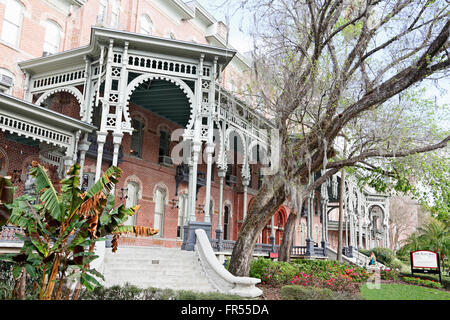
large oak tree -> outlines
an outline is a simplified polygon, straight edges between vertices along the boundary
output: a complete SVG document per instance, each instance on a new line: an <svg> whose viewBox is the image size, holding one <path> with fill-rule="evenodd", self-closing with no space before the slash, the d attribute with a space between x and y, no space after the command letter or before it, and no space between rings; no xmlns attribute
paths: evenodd
<svg viewBox="0 0 450 320"><path fill-rule="evenodd" d="M255 103L255 108L275 119L280 141L278 149L272 147L271 153L280 155L279 166L274 163L275 173L264 178L264 183L249 208L232 253L229 269L234 275L248 276L254 245L269 220L283 203L289 202L295 212L300 212L301 205L309 193L343 168L354 166L396 178L396 172L383 165L383 161L405 157L446 147L450 137L444 130L416 130L406 116L416 116L413 103L401 103L401 93L414 92L425 80L446 78L449 66L448 43L450 24L447 17L449 5L446 1L404 0L370 0L348 1L314 0L242 0L237 2L227 1L227 5L237 4L237 8L253 15L251 31L254 37L252 82L247 91ZM280 254L289 259L295 216L287 227ZM340 139L345 136L349 145L345 155L339 147ZM314 181L311 176L319 170L322 176Z"/></svg>

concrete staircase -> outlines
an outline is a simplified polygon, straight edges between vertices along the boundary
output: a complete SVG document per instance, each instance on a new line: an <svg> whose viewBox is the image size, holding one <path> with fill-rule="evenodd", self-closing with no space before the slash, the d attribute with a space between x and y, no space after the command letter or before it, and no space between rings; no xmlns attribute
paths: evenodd
<svg viewBox="0 0 450 320"><path fill-rule="evenodd" d="M105 286L108 287L115 285L123 285L127 283L144 288L152 287L159 288L167 288L177 290L189 290L201 292L212 292L217 291L209 282L201 266L196 252L190 251L186 251L176 248L144 247L130 247L120 246L114 254L109 247L105 253L104 268Z"/></svg>

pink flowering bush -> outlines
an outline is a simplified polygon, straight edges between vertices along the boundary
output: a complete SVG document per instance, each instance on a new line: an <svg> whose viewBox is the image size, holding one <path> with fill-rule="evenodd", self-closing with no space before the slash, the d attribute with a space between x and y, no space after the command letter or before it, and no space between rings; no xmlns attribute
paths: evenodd
<svg viewBox="0 0 450 320"><path fill-rule="evenodd" d="M399 275L398 276L398 272L393 269L385 268L387 269L381 269L380 272L380 276L382 280L397 280Z"/></svg>
<svg viewBox="0 0 450 320"><path fill-rule="evenodd" d="M359 287L358 283L354 281L350 275L342 274L338 274L333 277L327 279L323 279L315 275L311 274L306 274L302 272L298 275L294 276L290 282L291 285L297 285L307 287L325 288L333 291L340 292L345 292L343 291L352 292L359 292Z"/></svg>

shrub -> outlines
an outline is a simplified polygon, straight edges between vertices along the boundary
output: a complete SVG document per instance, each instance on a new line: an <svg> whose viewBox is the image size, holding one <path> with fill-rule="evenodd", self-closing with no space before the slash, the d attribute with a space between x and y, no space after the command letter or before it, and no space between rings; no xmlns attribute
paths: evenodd
<svg viewBox="0 0 450 320"><path fill-rule="evenodd" d="M298 285L289 285L281 288L281 296L283 300L333 300L334 294L332 290L326 288L306 287Z"/></svg>
<svg viewBox="0 0 450 320"><path fill-rule="evenodd" d="M405 266L404 263L399 259L396 257L394 257L390 263L387 265L391 268L401 270L406 267Z"/></svg>
<svg viewBox="0 0 450 320"><path fill-rule="evenodd" d="M297 267L287 262L274 261L270 259L260 257L257 259L252 261L250 271L250 277L260 278L263 284L271 285L286 284L298 271Z"/></svg>
<svg viewBox="0 0 450 320"><path fill-rule="evenodd" d="M380 276L382 280L397 280L399 276L399 274L396 270L388 268L384 269L381 269L380 272Z"/></svg>
<svg viewBox="0 0 450 320"><path fill-rule="evenodd" d="M378 247L371 249L369 253L370 255L370 252L374 252L374 253L376 257L377 261L387 266L390 266L390 263L394 260L395 256L394 252L387 248Z"/></svg>
<svg viewBox="0 0 450 320"><path fill-rule="evenodd" d="M327 288L307 287L296 285L289 285L281 287L281 298L284 300L359 300L363 297L359 294L352 294L348 292L336 292L331 290Z"/></svg>
<svg viewBox="0 0 450 320"><path fill-rule="evenodd" d="M108 288L102 287L96 287L93 291L84 290L81 292L80 299L83 300L239 300L243 298L236 295L225 294L216 292L211 292L205 293L185 290L177 291L171 289L149 288L144 289L127 283L123 286L116 285Z"/></svg>
<svg viewBox="0 0 450 320"><path fill-rule="evenodd" d="M436 281L432 280L422 279L418 277L403 277L403 281L414 284L428 287L437 288L443 288L443 285L440 283Z"/></svg>

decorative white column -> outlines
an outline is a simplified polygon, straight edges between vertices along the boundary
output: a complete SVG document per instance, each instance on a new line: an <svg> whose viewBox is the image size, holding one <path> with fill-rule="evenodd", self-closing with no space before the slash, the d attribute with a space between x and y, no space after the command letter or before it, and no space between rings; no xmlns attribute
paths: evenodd
<svg viewBox="0 0 450 320"><path fill-rule="evenodd" d="M212 160L212 155L214 151L215 145L214 143L209 143L209 141L206 145L207 163L206 187L205 190L205 207L204 205L205 215L204 222L211 222L210 211L211 188L211 182ZM210 129L211 133L211 137L212 135L212 124ZM212 123L212 119L208 120Z"/></svg>
<svg viewBox="0 0 450 320"><path fill-rule="evenodd" d="M192 210L193 206L195 209L195 203L196 185L194 185L193 172L193 163L192 156L188 163L189 171L189 172L188 201L188 205L189 209L188 211L189 217L188 221L196 221L196 219L195 210Z"/></svg>
<svg viewBox="0 0 450 320"><path fill-rule="evenodd" d="M113 166L117 166L118 164L119 150L122 142L123 134L123 133L118 132L114 132L113 135L113 143L114 147L112 164Z"/></svg>
<svg viewBox="0 0 450 320"><path fill-rule="evenodd" d="M84 168L86 153L89 149L90 143L87 139L88 135L86 134L85 134L82 140L79 144L80 156L80 162L79 160L80 168L80 182L83 183L83 176Z"/></svg>
<svg viewBox="0 0 450 320"><path fill-rule="evenodd" d="M215 96L215 83L217 62L218 58L215 57L210 80L209 84L208 97L208 127L206 148L207 160L207 167L206 186L205 191L206 195L205 200L205 215L204 222L211 222L210 211L211 187L212 158L212 154L214 153L215 145L213 142L213 135L214 129L213 122L213 118L215 103L214 104Z"/></svg>
<svg viewBox="0 0 450 320"><path fill-rule="evenodd" d="M106 141L107 132L102 132L98 131L97 134L97 140L98 148L97 157L96 170L95 181L98 181L101 175L102 169L102 168L103 148Z"/></svg>
<svg viewBox="0 0 450 320"><path fill-rule="evenodd" d="M222 243L223 237L222 217L223 213L223 192L224 180L226 173L226 169L221 168L220 167L218 171L219 181L219 209L217 226L216 233L216 238L218 241L218 250L219 252L223 250L223 241Z"/></svg>
<svg viewBox="0 0 450 320"><path fill-rule="evenodd" d="M306 248L306 255L309 256L314 256L314 251L313 230L313 206L314 194L312 191L309 195L307 202L307 227Z"/></svg>

